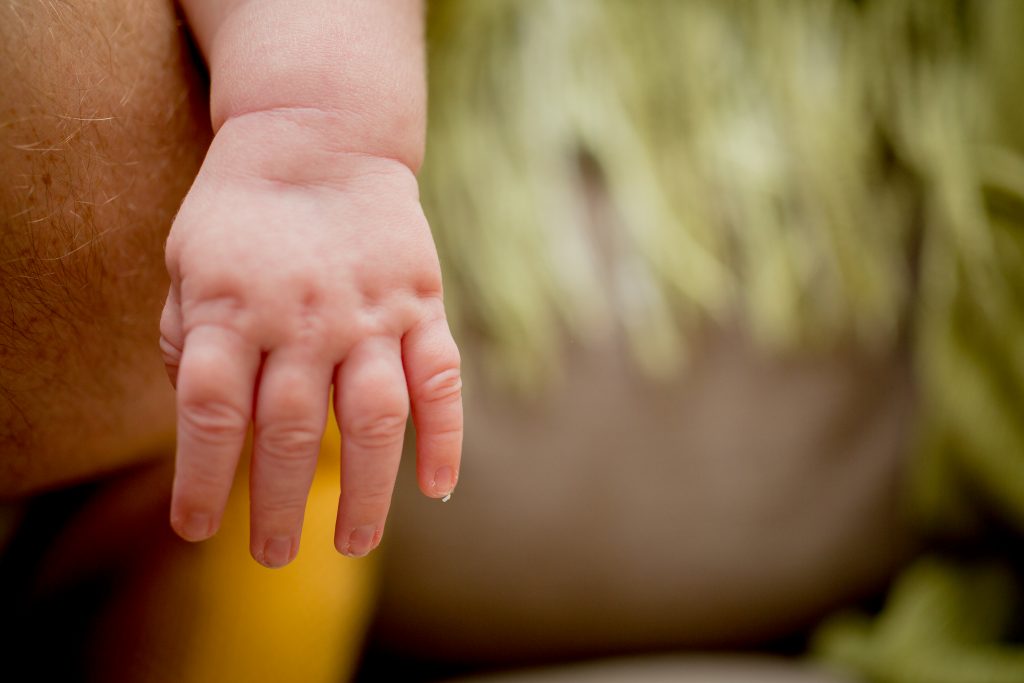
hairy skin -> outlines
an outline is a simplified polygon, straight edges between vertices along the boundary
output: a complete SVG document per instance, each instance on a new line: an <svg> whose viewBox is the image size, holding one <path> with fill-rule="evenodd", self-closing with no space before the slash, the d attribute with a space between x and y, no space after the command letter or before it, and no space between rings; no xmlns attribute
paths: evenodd
<svg viewBox="0 0 1024 683"><path fill-rule="evenodd" d="M167 277L161 265L163 244L170 221L199 165L211 135L203 114L206 104L198 70L171 4L131 0L112 0L101 3L52 3L33 0L0 1L0 177L0 191L0 497L15 497L97 475L167 453L173 436L173 396L162 376L153 338Z"/></svg>

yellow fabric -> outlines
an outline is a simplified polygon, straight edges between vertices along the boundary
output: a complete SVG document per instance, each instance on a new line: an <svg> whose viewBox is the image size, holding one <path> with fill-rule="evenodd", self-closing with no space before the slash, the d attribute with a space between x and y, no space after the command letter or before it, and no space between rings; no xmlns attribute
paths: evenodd
<svg viewBox="0 0 1024 683"><path fill-rule="evenodd" d="M367 558L356 560L339 555L332 544L338 502L340 435L332 418L321 448L320 464L310 492L300 551L296 560L284 569L269 570L255 563L244 550L248 547L248 517L247 472L241 472L230 500L221 532L205 545L203 557L195 576L200 593L200 619L180 680L188 683L235 681L301 681L310 683L345 680L354 668L372 601L374 560Z"/></svg>
<svg viewBox="0 0 1024 683"><path fill-rule="evenodd" d="M334 550L333 535L338 501L340 434L332 418L322 444L318 469L309 495L301 547L295 562L277 571L259 566L249 555L247 467L241 466L219 533L208 541L193 545L176 541L124 590L105 629L110 641L99 647L110 660L98 666L104 680L174 681L178 683L288 681L335 683L349 679L355 667L375 594L375 559L347 559Z"/></svg>

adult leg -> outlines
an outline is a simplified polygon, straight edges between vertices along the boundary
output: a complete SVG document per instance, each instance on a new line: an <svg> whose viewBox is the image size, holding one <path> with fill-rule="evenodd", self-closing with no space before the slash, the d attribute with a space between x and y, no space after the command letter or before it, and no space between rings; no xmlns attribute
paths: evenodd
<svg viewBox="0 0 1024 683"><path fill-rule="evenodd" d="M97 681L340 680L354 662L372 595L373 562L357 562L336 554L331 541L337 502L338 460L326 457L310 495L307 548L288 570L272 573L249 559L245 473L239 477L221 533L207 543L191 546L172 535L167 520L172 448L174 421L173 395L158 350L158 319L167 286L162 247L174 214L199 167L211 137L201 64L190 48L170 0L2 0L0 8L0 174L0 217L0 501L83 480L95 480L87 498L39 553L39 562L2 590L30 594L5 612L2 625L16 630L28 646L4 653L4 674L20 664L33 667L33 678L77 648L80 656L68 678L83 678L83 667ZM36 497L8 552L40 543L33 519L60 495ZM337 454L340 438L332 429L324 453ZM87 618L71 599L88 592ZM0 652L12 644L0 637Z"/></svg>
<svg viewBox="0 0 1024 683"><path fill-rule="evenodd" d="M0 448L0 498L18 496L106 472L169 451L173 433L173 397L158 353L158 316L167 284L162 249L171 220L203 157L210 137L202 77L168 0L107 0L101 3L12 0L0 4L0 177L5 178L0 190Z"/></svg>

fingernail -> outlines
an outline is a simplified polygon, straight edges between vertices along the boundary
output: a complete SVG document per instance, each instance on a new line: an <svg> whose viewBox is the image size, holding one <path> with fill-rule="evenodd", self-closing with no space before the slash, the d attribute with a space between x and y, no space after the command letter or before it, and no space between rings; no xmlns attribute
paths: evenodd
<svg viewBox="0 0 1024 683"><path fill-rule="evenodd" d="M268 539L265 543L261 563L270 568L277 568L282 567L287 564L292 560L292 539L289 537L276 537Z"/></svg>
<svg viewBox="0 0 1024 683"><path fill-rule="evenodd" d="M180 535L186 540L194 542L205 540L211 536L213 532L212 525L212 519L210 515L203 513L189 513L177 527Z"/></svg>
<svg viewBox="0 0 1024 683"><path fill-rule="evenodd" d="M457 480L455 474L451 467L445 466L437 470L431 483L431 487L435 496L442 497L450 496Z"/></svg>
<svg viewBox="0 0 1024 683"><path fill-rule="evenodd" d="M362 557L366 555L379 544L381 535L380 531L374 525L365 525L360 527L353 529L349 536L347 544L341 551L345 554L351 557Z"/></svg>

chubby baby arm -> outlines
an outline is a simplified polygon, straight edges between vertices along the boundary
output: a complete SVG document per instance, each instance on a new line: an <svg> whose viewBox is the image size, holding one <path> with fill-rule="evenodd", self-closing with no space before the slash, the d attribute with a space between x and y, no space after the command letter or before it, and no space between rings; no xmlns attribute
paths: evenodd
<svg viewBox="0 0 1024 683"><path fill-rule="evenodd" d="M182 3L211 71L211 108L216 137L173 226L166 247L172 284L161 323L162 348L178 395L178 453L171 512L172 527L187 540L201 540L216 532L249 423L254 424L254 448L250 471L252 555L265 566L282 566L297 553L304 508L327 415L330 387L343 438L341 493L335 537L337 550L358 557L378 545L390 502L409 410L417 430L417 470L421 491L436 498L448 495L457 480L462 434L459 356L444 316L440 271L429 229L420 207L415 177L422 155L425 117L421 6L415 0L238 0L191 0Z"/></svg>

